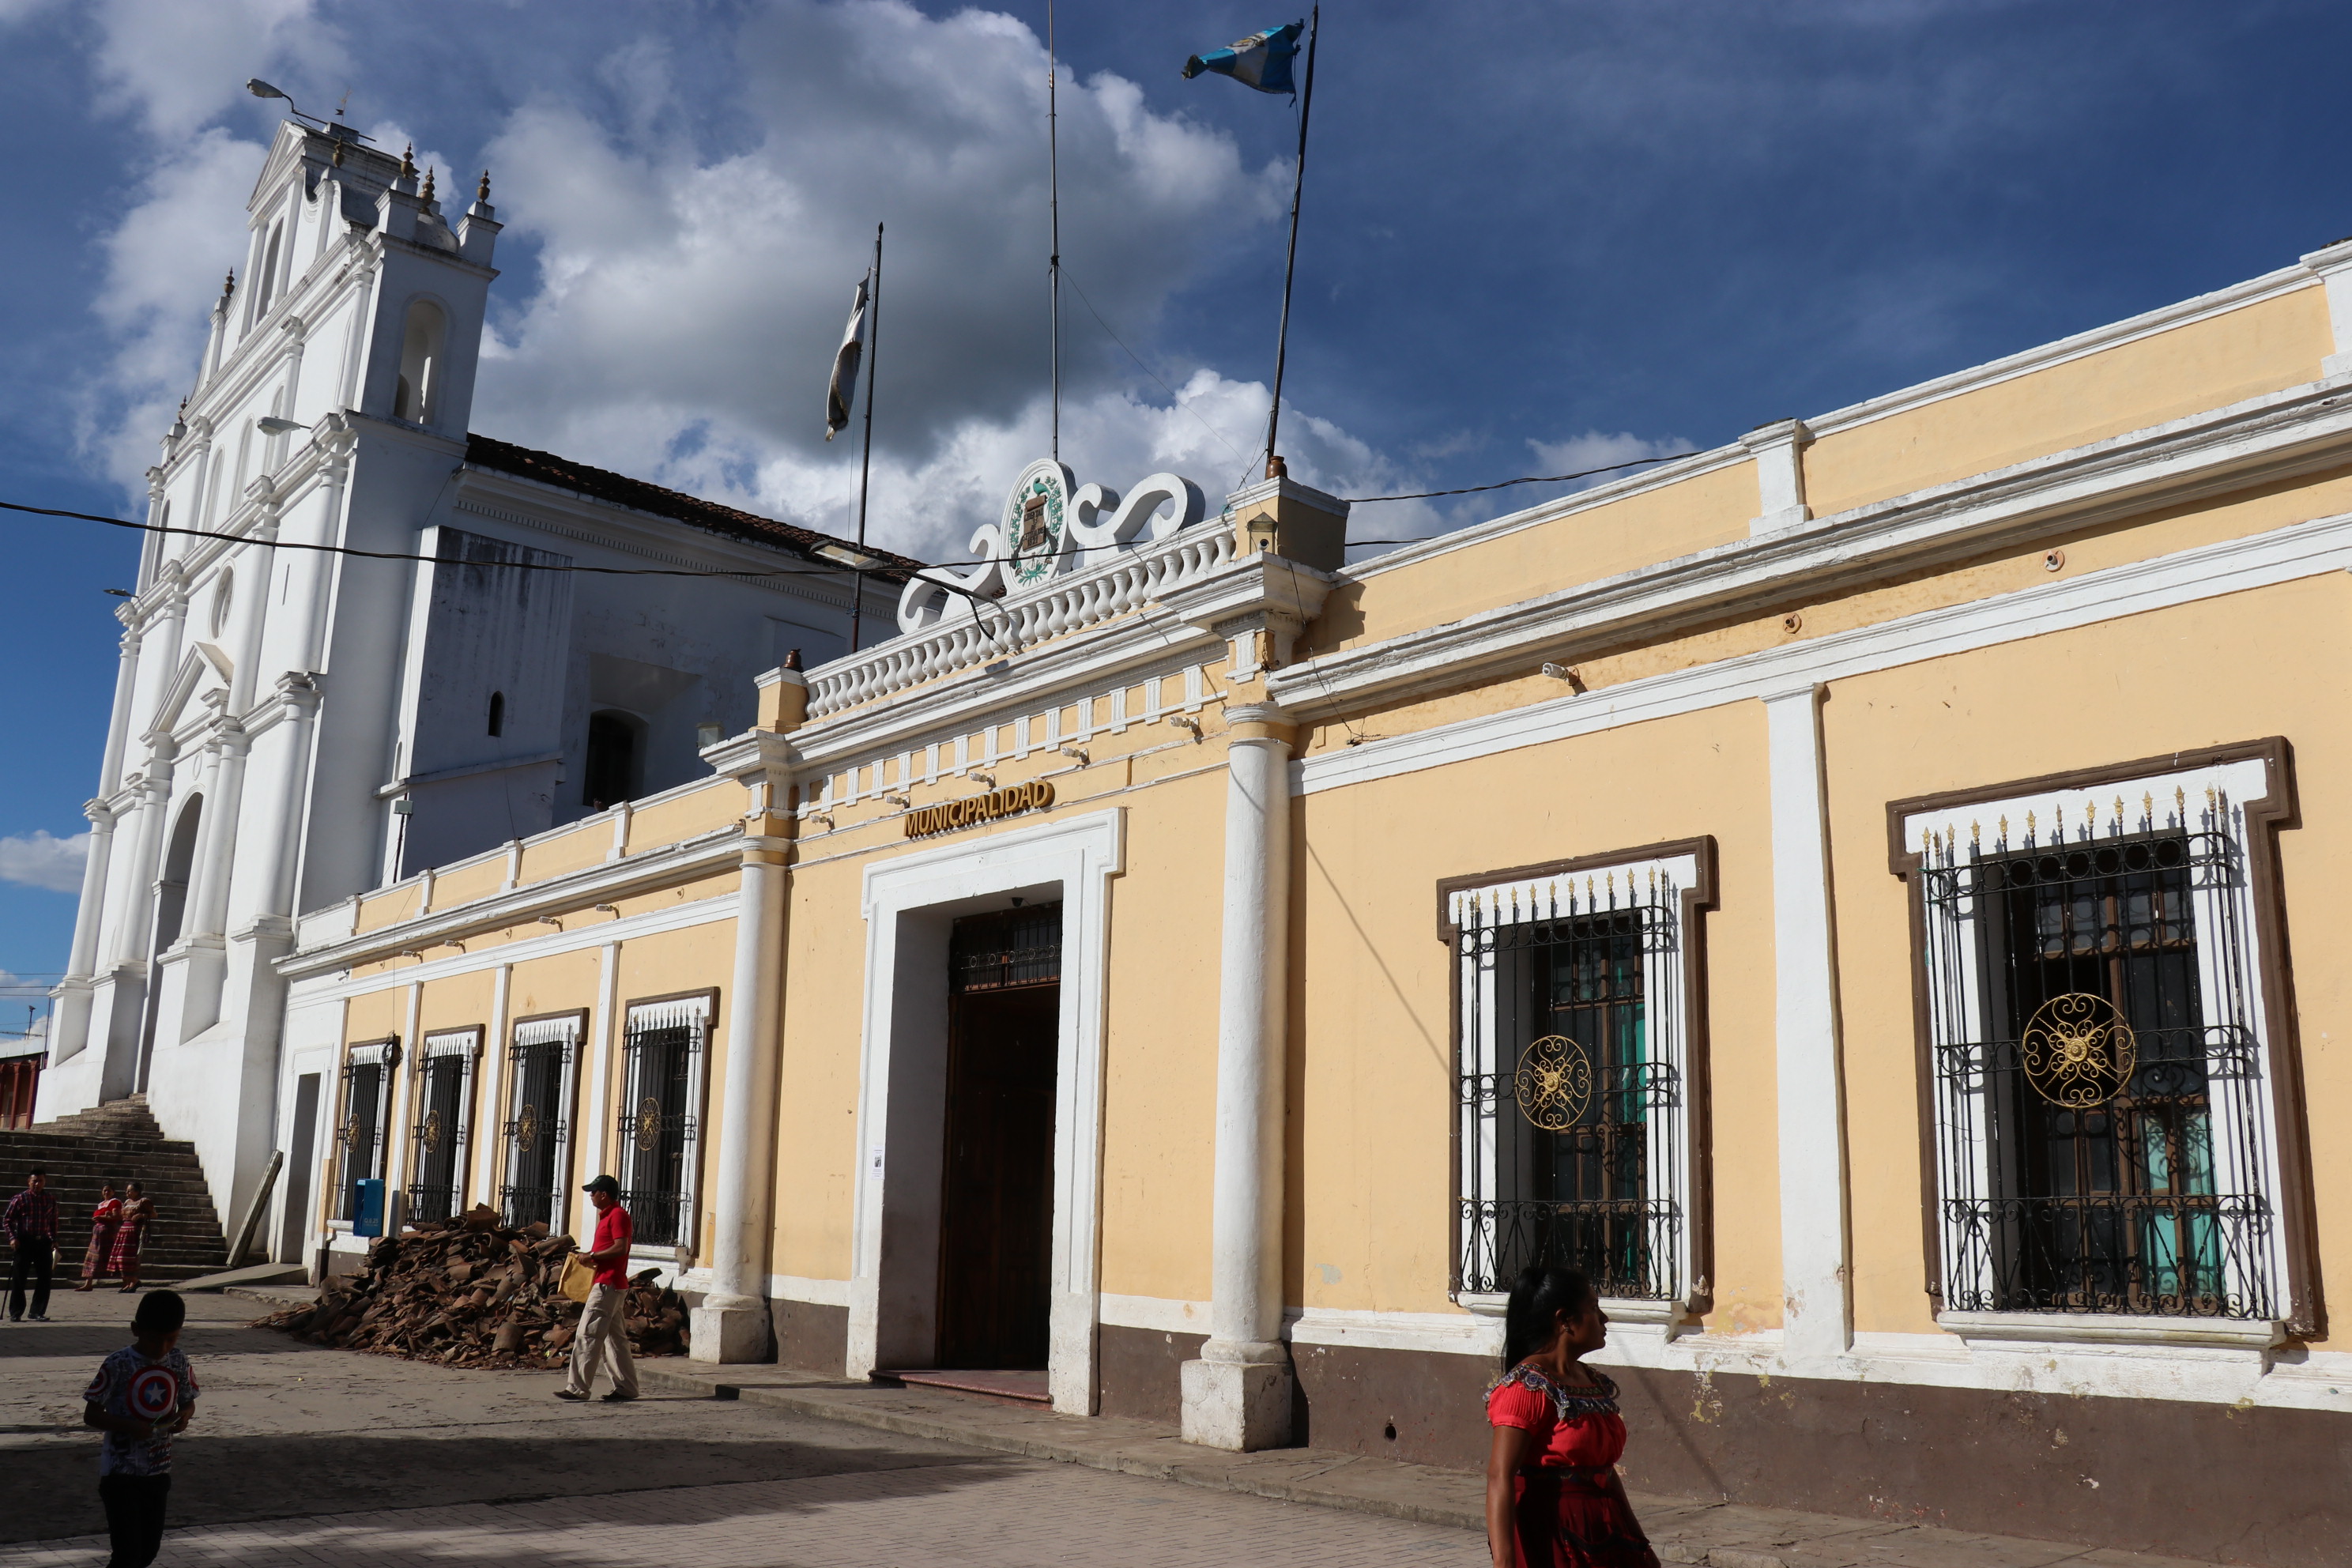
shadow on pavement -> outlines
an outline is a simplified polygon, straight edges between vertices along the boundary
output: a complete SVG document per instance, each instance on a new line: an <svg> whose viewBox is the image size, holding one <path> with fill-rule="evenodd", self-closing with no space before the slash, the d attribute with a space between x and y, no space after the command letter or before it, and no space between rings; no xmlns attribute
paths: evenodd
<svg viewBox="0 0 2352 1568"><path fill-rule="evenodd" d="M129 1325L132 1310L127 1300L119 1323L0 1323L0 1358L61 1357L89 1358L94 1366L99 1360L131 1342ZM191 1358L235 1354L334 1353L279 1333L250 1331L237 1324L191 1322L184 1329L178 1347Z"/></svg>
<svg viewBox="0 0 2352 1568"><path fill-rule="evenodd" d="M939 1495L1004 1474L1023 1462L994 1455L978 1455L878 1433L865 1446L814 1446L772 1438L716 1441L618 1433L594 1436L365 1436L347 1433L185 1438L175 1452L170 1513L173 1528L373 1510L578 1499L585 1511L599 1499L656 1489L706 1489L736 1483L863 1474L886 1495L911 1498ZM28 1542L101 1533L105 1526L96 1490L96 1444L8 1453L8 1506L0 1512L0 1542ZM745 1511L744 1494L680 1491L665 1516L682 1525L733 1517ZM522 1561L504 1547L485 1555ZM775 1499L780 1512L807 1507Z"/></svg>

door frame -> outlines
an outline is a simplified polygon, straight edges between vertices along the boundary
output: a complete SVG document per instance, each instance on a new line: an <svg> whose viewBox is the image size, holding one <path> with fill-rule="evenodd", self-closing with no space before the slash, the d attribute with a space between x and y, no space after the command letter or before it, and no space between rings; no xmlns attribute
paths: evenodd
<svg viewBox="0 0 2352 1568"><path fill-rule="evenodd" d="M1064 904L1055 1111L1048 1383L1056 1412L1092 1415L1097 1389L1105 1016L1109 881L1123 871L1124 807L904 854L866 869L862 902L867 929L845 1374L860 1379L881 1368L926 1365L935 1356L948 1012L947 954L951 921L1017 894Z"/></svg>

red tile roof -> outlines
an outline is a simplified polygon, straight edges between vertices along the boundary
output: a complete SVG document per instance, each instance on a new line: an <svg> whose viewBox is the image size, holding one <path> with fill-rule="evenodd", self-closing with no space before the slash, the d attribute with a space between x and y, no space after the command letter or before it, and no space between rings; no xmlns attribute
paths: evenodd
<svg viewBox="0 0 2352 1568"><path fill-rule="evenodd" d="M700 499L548 453L530 449L476 434L468 434L467 463L781 551L801 559L819 559L813 552L821 544L838 543L851 549L862 548L833 536ZM885 563L873 576L902 584L922 563L866 545L863 552Z"/></svg>

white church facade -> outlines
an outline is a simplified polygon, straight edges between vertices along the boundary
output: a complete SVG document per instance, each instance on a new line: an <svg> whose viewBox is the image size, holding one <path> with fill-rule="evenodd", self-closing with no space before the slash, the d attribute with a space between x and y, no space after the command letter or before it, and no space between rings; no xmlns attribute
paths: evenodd
<svg viewBox="0 0 2352 1568"><path fill-rule="evenodd" d="M908 563L879 553L863 577L815 554L825 536L474 433L467 427L499 231L488 184L454 222L415 168L335 126L321 132L289 121L279 127L248 204L252 247L215 305L196 384L150 474L149 523L184 532L150 532L123 624L117 689L90 821L90 853L37 1113L40 1121L143 1091L167 1135L195 1142L222 1215L238 1213L260 1180L272 1147L284 987L274 966L289 949L296 914L706 774L698 749L751 723L754 677L798 649L813 664L847 650L853 595L866 593L865 625L887 628Z"/></svg>

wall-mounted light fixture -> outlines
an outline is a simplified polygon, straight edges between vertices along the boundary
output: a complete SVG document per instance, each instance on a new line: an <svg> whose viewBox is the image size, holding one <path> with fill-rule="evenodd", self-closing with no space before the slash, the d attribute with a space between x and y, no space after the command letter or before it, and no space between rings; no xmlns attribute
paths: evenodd
<svg viewBox="0 0 2352 1568"><path fill-rule="evenodd" d="M882 798L887 803L904 810L911 807L911 799L903 794L885 793Z"/></svg>
<svg viewBox="0 0 2352 1568"><path fill-rule="evenodd" d="M992 790L998 787L996 777L991 773L976 769L971 771L969 776Z"/></svg>
<svg viewBox="0 0 2352 1568"><path fill-rule="evenodd" d="M1090 765L1090 754L1085 748L1065 745L1056 748L1057 754L1075 760L1081 767Z"/></svg>
<svg viewBox="0 0 2352 1568"><path fill-rule="evenodd" d="M1187 731L1197 742L1203 738L1202 727L1197 720L1185 715L1171 715L1167 721L1173 726Z"/></svg>

